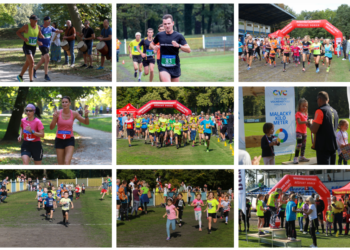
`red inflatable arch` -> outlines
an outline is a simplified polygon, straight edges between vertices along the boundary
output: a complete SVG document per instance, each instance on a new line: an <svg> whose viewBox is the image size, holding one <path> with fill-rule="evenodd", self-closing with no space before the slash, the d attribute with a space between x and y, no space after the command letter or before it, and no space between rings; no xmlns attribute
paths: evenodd
<svg viewBox="0 0 350 250"><path fill-rule="evenodd" d="M342 42L343 36L342 32L326 20L294 20L286 26L281 30L277 30L276 32L269 34L270 39L273 35L275 37L282 38L288 34L293 30L296 28L323 28L333 35L335 38L336 44L337 46L338 42Z"/></svg>
<svg viewBox="0 0 350 250"><path fill-rule="evenodd" d="M179 102L175 100L151 100L139 109L138 108L137 115L141 115L146 113L155 108L172 108L176 109L183 114L188 115L192 114L191 110L189 109Z"/></svg>
<svg viewBox="0 0 350 250"><path fill-rule="evenodd" d="M285 192L291 187L312 187L317 193L324 202L325 206L325 209L323 213L324 217L326 216L326 212L328 208L328 205L330 197L330 193L328 189L317 176L311 175L307 176L301 175L285 175L269 192L269 194L273 192L277 188L281 188L283 192Z"/></svg>

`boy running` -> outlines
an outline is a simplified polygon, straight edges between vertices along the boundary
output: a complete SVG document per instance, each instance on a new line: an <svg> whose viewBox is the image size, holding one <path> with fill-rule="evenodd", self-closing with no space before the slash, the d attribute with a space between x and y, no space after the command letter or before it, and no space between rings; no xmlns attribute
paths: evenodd
<svg viewBox="0 0 350 250"><path fill-rule="evenodd" d="M99 190L98 188L99 191L102 186L102 189L100 195L102 194L102 196L100 200L102 201L104 197L104 196L107 192L108 188L108 183L107 179L105 179L101 186L100 185Z"/></svg>
<svg viewBox="0 0 350 250"><path fill-rule="evenodd" d="M206 142L207 150L208 153L209 151L210 142L211 132L211 127L215 126L214 125L214 123L210 120L209 119L209 115L206 115L206 120L204 120L199 124L204 126L204 134Z"/></svg>
<svg viewBox="0 0 350 250"><path fill-rule="evenodd" d="M228 222L228 218L230 209L231 208L229 200L229 196L227 195L226 194L225 199L224 201L221 201L221 206L223 210L223 212L225 219L225 223L227 226Z"/></svg>
<svg viewBox="0 0 350 250"><path fill-rule="evenodd" d="M182 195L183 194L179 193L177 199L175 203L175 206L179 213L178 212L179 221L178 223L179 225L180 228L182 226L181 222L182 222L183 209L184 211L185 203L183 199L182 200Z"/></svg>
<svg viewBox="0 0 350 250"><path fill-rule="evenodd" d="M62 208L63 219L63 223L67 228L69 223L69 221L68 223L69 215L69 207L71 204L71 209L74 209L74 206L72 200L68 198L68 191L65 191L64 194L64 198L61 199L60 204L63 205Z"/></svg>
<svg viewBox="0 0 350 250"><path fill-rule="evenodd" d="M45 208L46 212L46 219L48 219L48 214L50 217L49 223L50 222L52 222L53 213L54 209L54 204L56 201L52 196L52 191L48 191L48 197L45 198L45 202L46 204Z"/></svg>
<svg viewBox="0 0 350 250"><path fill-rule="evenodd" d="M76 195L76 199L79 199L80 197L80 188L78 183L75 188Z"/></svg>
<svg viewBox="0 0 350 250"><path fill-rule="evenodd" d="M38 201L38 210L39 212L41 208L40 204L41 206L42 200L41 196L43 193L42 188L39 186L35 199L39 200Z"/></svg>

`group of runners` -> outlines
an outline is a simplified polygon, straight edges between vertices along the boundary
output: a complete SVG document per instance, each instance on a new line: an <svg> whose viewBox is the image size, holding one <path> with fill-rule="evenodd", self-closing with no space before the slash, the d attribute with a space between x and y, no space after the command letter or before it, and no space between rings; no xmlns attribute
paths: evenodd
<svg viewBox="0 0 350 250"><path fill-rule="evenodd" d="M16 33L19 38L24 41L23 46L23 53L25 54L26 60L21 72L17 77L18 82L23 82L23 76L28 69L29 78L30 82L33 82L33 78L37 78L37 72L40 68L42 64L44 64L45 78L46 81L52 81L48 75L50 56L49 54L52 43L58 39L57 43L59 44L59 34L64 33L63 39L68 42L66 43L70 50L64 50L65 57L65 61L63 65L69 66L69 55L71 58L71 62L70 67L75 67L75 53L74 55L75 41L76 37L79 37L81 42L82 40L86 46L86 50L83 52L84 62L80 67L81 68L93 69L92 62L92 58L93 40L96 39L106 44L108 48L108 54L101 54L101 64L96 70L100 70L104 69L105 58L108 59L112 57L112 47L111 43L112 35L112 30L109 25L109 21L105 18L100 36L95 37L95 32L90 26L90 22L87 20L84 21L84 27L81 32L77 32L73 26L70 20L67 20L65 30L59 30L56 24L51 25L51 18L48 16L44 17L44 22L41 26L37 24L39 19L36 15L31 15L29 18L29 23L21 27ZM35 67L35 56L37 48L39 44L39 49L42 54L41 58ZM55 45L55 52L60 59L61 48ZM58 58L56 62L61 61Z"/></svg>
<svg viewBox="0 0 350 250"><path fill-rule="evenodd" d="M159 71L159 78L161 82L178 82L180 78L181 74L179 51L190 53L191 51L190 47L187 43L183 35L173 30L174 23L172 15L168 14L163 16L163 23L158 26L158 32L154 38L154 29L150 28L147 29L147 37L141 39L141 33L137 32L135 35L135 39L129 43L129 56L133 59L134 75L140 83L143 72L142 65L144 68L144 74L145 76L149 75L149 81L152 82L154 78L154 70L155 62L156 58Z"/></svg>
<svg viewBox="0 0 350 250"><path fill-rule="evenodd" d="M270 65L276 67L277 58L281 58L281 64L284 64L283 71L284 73L286 70L286 65L294 62L296 66L300 65L302 62L302 71L306 72L305 63L310 64L313 57L317 74L320 70L320 64L325 65L326 63L326 71L329 73L333 54L340 53L341 49L341 43L335 44L334 40L329 39L317 38L311 39L309 35L302 38L291 38L286 36L281 39L274 37L261 39L253 39L252 35L248 34L243 42L245 43L239 42L239 58L247 62L248 70L250 70L253 61L257 60L261 61L263 57L266 66Z"/></svg>
<svg viewBox="0 0 350 250"><path fill-rule="evenodd" d="M89 110L85 107L84 119L77 111L70 110L71 103L71 99L68 95L61 98L61 103L62 109L58 111L55 109L50 126L50 131L57 127L55 142L55 146L57 155L57 161L59 165L70 165L73 154L74 153L75 141L73 130L73 124L75 119L84 124L89 125L89 118L88 116ZM44 127L40 119L41 117L39 108L30 103L25 108L26 117L21 119L20 134L18 138L18 142L23 141L21 147L21 157L24 165L28 165L31 157L33 159L35 165L41 165L43 157L43 150L41 142L41 138L45 138Z"/></svg>
<svg viewBox="0 0 350 250"><path fill-rule="evenodd" d="M229 144L233 144L233 115L230 108L227 113L218 111L211 115L202 113L198 116L194 113L191 115L187 116L183 114L147 114L141 115L127 114L126 113L119 116L117 120L117 135L120 138L128 139L129 143L129 147L131 147L131 142L137 133L137 139L143 138L146 145L149 139L150 146L163 147L175 145L178 150L181 146L183 142L184 147L191 144L188 141L192 142L192 148L196 145L197 132L198 134L199 144L202 145L202 141L207 148L207 152L209 152L210 141L211 137L215 135L222 141L229 140Z"/></svg>

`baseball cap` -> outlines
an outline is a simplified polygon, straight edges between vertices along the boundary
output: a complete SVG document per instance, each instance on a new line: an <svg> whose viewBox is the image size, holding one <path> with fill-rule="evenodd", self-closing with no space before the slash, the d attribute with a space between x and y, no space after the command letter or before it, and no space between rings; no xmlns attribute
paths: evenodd
<svg viewBox="0 0 350 250"><path fill-rule="evenodd" d="M31 15L29 18L29 19L34 20L41 20L35 15Z"/></svg>
<svg viewBox="0 0 350 250"><path fill-rule="evenodd" d="M141 37L141 33L140 32L136 32L135 36L140 35Z"/></svg>
<svg viewBox="0 0 350 250"><path fill-rule="evenodd" d="M45 18L44 16L44 21L50 20L52 19L48 16L46 16Z"/></svg>
<svg viewBox="0 0 350 250"><path fill-rule="evenodd" d="M227 112L231 113L232 112L231 109L227 109L229 110Z"/></svg>

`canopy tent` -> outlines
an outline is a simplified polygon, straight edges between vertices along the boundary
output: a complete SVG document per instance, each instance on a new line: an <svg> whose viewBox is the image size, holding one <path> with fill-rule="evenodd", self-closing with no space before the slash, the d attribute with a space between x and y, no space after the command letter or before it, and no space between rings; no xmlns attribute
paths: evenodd
<svg viewBox="0 0 350 250"><path fill-rule="evenodd" d="M133 106L132 104L128 103L127 105L120 109L117 109L117 114L122 114L126 113L130 114L128 113L134 114L132 113L137 113L138 109Z"/></svg>
<svg viewBox="0 0 350 250"><path fill-rule="evenodd" d="M350 181L349 183L342 187L337 189L333 189L332 191L332 195L341 195L350 194Z"/></svg>

